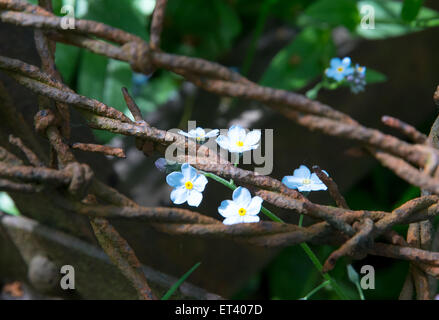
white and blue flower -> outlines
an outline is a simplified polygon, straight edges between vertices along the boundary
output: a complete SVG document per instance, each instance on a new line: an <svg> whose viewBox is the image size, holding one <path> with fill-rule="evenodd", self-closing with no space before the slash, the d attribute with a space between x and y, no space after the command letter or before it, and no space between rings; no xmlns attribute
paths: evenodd
<svg viewBox="0 0 439 320"><path fill-rule="evenodd" d="M221 135L215 140L221 148L226 149L230 152L235 153L241 153L258 148L261 135L261 130L254 130L248 133L247 134L245 129L237 125L233 125L228 131L227 136Z"/></svg>
<svg viewBox="0 0 439 320"><path fill-rule="evenodd" d="M261 209L261 205L263 200L258 195L252 198L250 193L248 189L242 187L238 187L233 193L232 200L226 200L222 201L220 206L217 211L225 218L223 222L226 225L230 225L240 223L253 223L261 221L258 215Z"/></svg>
<svg viewBox="0 0 439 320"><path fill-rule="evenodd" d="M337 81L341 81L347 76L353 73L354 73L354 68L351 67L351 59L348 57L346 57L342 59L338 58L335 58L331 59L330 64L330 68L325 69L325 73L327 77L332 78Z"/></svg>
<svg viewBox="0 0 439 320"><path fill-rule="evenodd" d="M187 137L195 139L196 141L200 143L204 142L207 138L215 137L219 135L219 130L217 129L212 130L206 133L204 129L200 127L195 128L197 129L193 129L186 133L186 132L180 130L178 133Z"/></svg>
<svg viewBox="0 0 439 320"><path fill-rule="evenodd" d="M171 173L167 175L166 180L168 184L174 188L170 195L170 197L174 204L182 204L187 201L188 205L198 207L201 202L203 197L202 194L208 181L204 175L198 173L192 166L186 163L181 166L181 172L176 171Z"/></svg>
<svg viewBox="0 0 439 320"><path fill-rule="evenodd" d="M361 66L358 64L356 64L355 67L355 72L359 75L363 76L364 77L366 73L366 68L365 66Z"/></svg>
<svg viewBox="0 0 439 320"><path fill-rule="evenodd" d="M286 176L282 179L282 183L284 183L288 188L292 189L296 189L301 192L318 191L323 190L327 190L327 186L322 182L316 174L311 172L305 165L301 165L298 169L294 170L293 176ZM329 176L329 175L326 171L322 170L325 174Z"/></svg>

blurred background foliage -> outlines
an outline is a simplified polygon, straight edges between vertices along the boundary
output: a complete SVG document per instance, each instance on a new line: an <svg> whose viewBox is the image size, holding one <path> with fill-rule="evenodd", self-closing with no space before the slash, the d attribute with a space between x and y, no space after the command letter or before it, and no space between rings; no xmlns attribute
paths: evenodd
<svg viewBox="0 0 439 320"><path fill-rule="evenodd" d="M258 42L270 18L295 30L297 35L276 53L260 79L251 79L267 86L291 90L300 90L320 77L337 50L332 35L333 29L343 27L353 38L370 39L384 39L403 35L439 25L439 13L424 6L424 0L370 0L366 1L346 0L172 0L168 2L162 38L162 49L167 52L204 58L217 61L243 39L249 36L251 40L241 65L229 66L246 75L255 63L254 58ZM174 97L183 84L182 78L161 70L151 76L133 73L127 63L113 60L71 46L57 44L56 63L67 84L80 94L97 99L124 112L129 116L120 93L121 87L127 87L134 95L145 116ZM284 250L258 274L253 276L245 287L234 298L300 299L323 281L299 245ZM129 31L146 40L155 0L54 0L54 11L60 15L62 5L73 5L76 18L96 20ZM347 201L352 209L391 210L409 199L419 196L420 190L404 183L387 169L377 166L371 173L346 194ZM364 264L380 265L380 272L376 274L376 290L365 290L366 299L397 298L408 268L407 263L369 257L356 267L357 271ZM346 267L349 261L339 262L332 274L351 298L359 299L354 284L349 281ZM368 4L375 8L375 30L360 28ZM0 209L12 214L19 214L7 194L1 193L0 198ZM386 77L378 71L367 69L367 83L386 81ZM315 294L313 298L330 299L337 298L332 288L326 287ZM313 248L322 262L334 248L326 246ZM102 143L110 143L114 135L105 132L95 131L97 140ZM428 133L429 122L420 130ZM402 228L396 230L401 232L406 231Z"/></svg>

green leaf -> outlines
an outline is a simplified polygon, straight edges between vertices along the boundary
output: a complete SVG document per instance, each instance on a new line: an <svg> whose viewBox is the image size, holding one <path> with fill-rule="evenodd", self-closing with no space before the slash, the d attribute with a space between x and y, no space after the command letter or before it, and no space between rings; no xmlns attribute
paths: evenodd
<svg viewBox="0 0 439 320"><path fill-rule="evenodd" d="M64 81L71 86L76 72L78 68L79 57L81 49L77 47L68 45L61 43L57 43L56 48L55 61L57 68L60 72L62 76Z"/></svg>
<svg viewBox="0 0 439 320"><path fill-rule="evenodd" d="M165 294L161 299L162 300L168 300L174 293L179 287L201 264L201 262L198 262L175 283Z"/></svg>
<svg viewBox="0 0 439 320"><path fill-rule="evenodd" d="M132 83L132 71L129 64L125 62L110 59L107 65L106 72L106 78L104 83L103 92L103 102L118 109L126 114L130 114L128 108L127 110L126 104L121 91L121 87L126 87L130 92Z"/></svg>
<svg viewBox="0 0 439 320"><path fill-rule="evenodd" d="M236 12L228 3L228 1L218 0L176 0L167 2L165 25L163 33L167 35L163 39L163 50L170 52L177 52L182 54L213 59L217 57L232 46L234 40L242 30L241 22Z"/></svg>
<svg viewBox="0 0 439 320"><path fill-rule="evenodd" d="M5 192L0 192L0 211L2 211L8 214L15 215L17 216L21 214L20 213L11 197Z"/></svg>
<svg viewBox="0 0 439 320"><path fill-rule="evenodd" d="M143 11L138 10L138 4L132 1L110 0L88 0L88 11L84 19L88 19L101 22L134 34L146 40L148 39L147 26L147 21L146 16Z"/></svg>
<svg viewBox="0 0 439 320"><path fill-rule="evenodd" d="M289 45L281 50L273 59L264 74L260 82L264 85L276 87L281 89L296 90L304 87L311 81L320 75L328 64L331 57L335 54L335 50L330 31L311 28L305 28Z"/></svg>
<svg viewBox="0 0 439 320"><path fill-rule="evenodd" d="M149 112L155 111L159 105L165 104L168 100L177 95L177 91L182 80L173 74L169 73L162 73L159 77L151 79L146 83L141 86L141 90L139 94L135 98L137 104L143 113L144 115Z"/></svg>
<svg viewBox="0 0 439 320"><path fill-rule="evenodd" d="M423 4L424 0L404 0L403 7L402 5L401 15L402 19L409 22L415 19L417 16Z"/></svg>
<svg viewBox="0 0 439 320"><path fill-rule="evenodd" d="M384 82L387 81L387 77L383 74L375 70L369 68L368 67L366 71L366 75L365 79L367 84L378 83Z"/></svg>
<svg viewBox="0 0 439 320"><path fill-rule="evenodd" d="M362 22L357 26L356 33L362 37L369 39L384 39L390 37L400 36L405 34L422 30L425 28L439 25L439 15L437 11L424 7L420 9L417 15L417 19L409 23L408 23L401 18L402 7L402 3L397 1L367 0L367 1L358 1L358 7L363 16L362 17L369 25L371 20L365 18L374 17L375 24L373 29L368 29L362 26ZM373 8L373 11L366 10L362 13L361 8Z"/></svg>
<svg viewBox="0 0 439 320"><path fill-rule="evenodd" d="M331 27L344 26L350 30L355 30L355 28L360 21L359 11L357 7L356 0L320 0L308 7L298 21L299 25L307 25L318 22L322 22L327 24Z"/></svg>
<svg viewBox="0 0 439 320"><path fill-rule="evenodd" d="M79 94L102 101L103 99L103 93L106 76L106 70L108 62L108 58L92 53L88 51L83 51L79 66L78 81L78 86L77 90Z"/></svg>

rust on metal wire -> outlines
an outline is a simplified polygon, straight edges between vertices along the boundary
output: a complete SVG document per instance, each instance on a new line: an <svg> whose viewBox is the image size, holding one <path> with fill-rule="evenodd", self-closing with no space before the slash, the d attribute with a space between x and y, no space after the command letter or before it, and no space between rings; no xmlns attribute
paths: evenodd
<svg viewBox="0 0 439 320"><path fill-rule="evenodd" d="M73 145L72 143L72 148L88 152L92 152L101 153L106 155L113 156L120 158L126 158L125 151L121 148L119 148L101 145L97 144L85 143L74 143Z"/></svg>

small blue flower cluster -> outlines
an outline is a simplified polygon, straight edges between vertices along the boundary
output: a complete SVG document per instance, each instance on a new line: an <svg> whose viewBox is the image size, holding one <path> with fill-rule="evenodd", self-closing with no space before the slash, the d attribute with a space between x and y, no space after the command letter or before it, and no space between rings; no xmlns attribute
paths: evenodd
<svg viewBox="0 0 439 320"><path fill-rule="evenodd" d="M331 59L330 63L330 67L325 70L325 75L329 78L333 79L338 82L346 81L350 88L353 93L358 93L364 90L366 83L365 77L366 75L366 67L356 64L355 67L352 67L351 59L348 57L342 58L344 59L336 58Z"/></svg>
<svg viewBox="0 0 439 320"><path fill-rule="evenodd" d="M205 175L199 172L188 163L183 163L181 167L180 171L174 171L168 174L166 178L167 184L174 188L169 196L174 204L182 204L186 202L188 205L198 207L203 199L202 191L204 191L208 181ZM223 200L218 208L218 213L225 218L222 223L229 225L240 223L253 223L261 221L258 215L261 210L263 200L258 196L252 197L248 189L241 187L237 187L232 194L232 200ZM232 152L240 153L258 148L261 135L260 131L256 130L246 133L245 129L239 126L232 126L229 130L227 136L220 136L215 140L221 147ZM306 166L302 165L295 170L292 176L286 176L281 180L288 188L295 189L301 192L306 192L323 190L327 189L326 185L320 180L316 174L311 172ZM213 130L206 134L204 129L198 127L188 133L180 132L180 134L193 139L200 143L206 138L214 137L218 134L219 130ZM178 164L170 163L164 159L160 159L155 162L158 169L167 173L171 170L175 170Z"/></svg>

